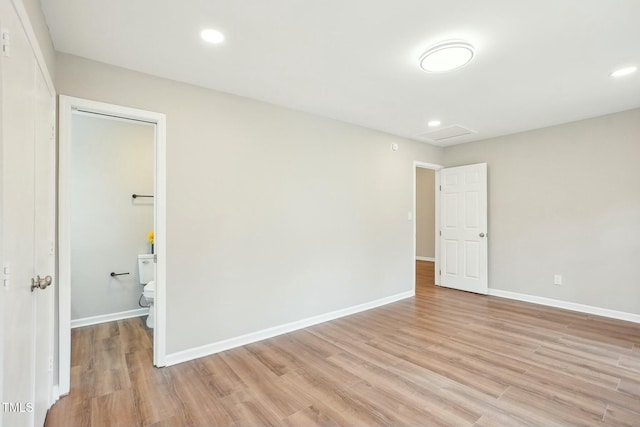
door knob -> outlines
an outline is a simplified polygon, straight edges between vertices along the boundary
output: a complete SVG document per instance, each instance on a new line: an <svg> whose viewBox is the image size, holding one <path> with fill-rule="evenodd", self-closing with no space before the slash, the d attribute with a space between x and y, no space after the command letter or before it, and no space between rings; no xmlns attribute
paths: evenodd
<svg viewBox="0 0 640 427"><path fill-rule="evenodd" d="M483 238L484 236L485 238L485 233L479 233L479 237Z"/></svg>
<svg viewBox="0 0 640 427"><path fill-rule="evenodd" d="M36 279L32 278L31 281L31 292L33 292L36 288L40 289L44 289L48 287L52 283L52 279L51 276L47 276L43 278L42 278L38 275Z"/></svg>

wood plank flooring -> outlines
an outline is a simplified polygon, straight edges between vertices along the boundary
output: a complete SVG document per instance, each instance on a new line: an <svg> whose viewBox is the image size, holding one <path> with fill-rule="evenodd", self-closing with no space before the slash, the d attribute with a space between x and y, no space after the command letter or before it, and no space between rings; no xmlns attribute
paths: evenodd
<svg viewBox="0 0 640 427"><path fill-rule="evenodd" d="M418 261L417 266L417 297L186 363L162 369L152 367L151 333L138 318L72 330L72 392L55 404L48 414L46 426L319 426L569 426L640 426L640 325L519 302L433 287L433 263Z"/></svg>

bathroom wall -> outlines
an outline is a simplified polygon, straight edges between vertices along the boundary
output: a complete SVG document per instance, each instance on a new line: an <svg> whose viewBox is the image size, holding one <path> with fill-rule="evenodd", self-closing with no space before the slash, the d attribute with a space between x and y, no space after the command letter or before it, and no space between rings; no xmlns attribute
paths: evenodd
<svg viewBox="0 0 640 427"><path fill-rule="evenodd" d="M137 272L137 254L151 252L146 238L147 233L153 229L153 199L132 199L131 195L135 193L152 195L154 190L154 127L151 125L77 113L73 115L72 134L71 221L71 311L72 325L81 319L123 312L139 308L138 301L142 291ZM112 271L118 273L127 271L131 274L113 278L109 275Z"/></svg>
<svg viewBox="0 0 640 427"><path fill-rule="evenodd" d="M435 258L435 171L423 168L416 168L416 256L424 258Z"/></svg>

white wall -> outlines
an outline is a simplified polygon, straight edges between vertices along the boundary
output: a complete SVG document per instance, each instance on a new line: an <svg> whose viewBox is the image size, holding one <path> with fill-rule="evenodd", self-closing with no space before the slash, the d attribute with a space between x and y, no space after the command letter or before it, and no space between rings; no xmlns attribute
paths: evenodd
<svg viewBox="0 0 640 427"><path fill-rule="evenodd" d="M152 195L154 190L154 129L152 125L74 113L72 120L71 183L71 319L74 320L138 309L138 303L142 290L138 277L137 258L138 253L150 253L150 246L147 240L147 234L154 226L153 199L132 199L132 193ZM129 272L130 274L114 278L110 276L111 272Z"/></svg>
<svg viewBox="0 0 640 427"><path fill-rule="evenodd" d="M430 169L420 168L416 168L416 256L420 257L435 258L435 171Z"/></svg>
<svg viewBox="0 0 640 427"><path fill-rule="evenodd" d="M592 119L451 147L445 149L445 165L452 166L481 162L488 162L489 222L489 287L502 290L560 300L640 315L640 166L640 108ZM553 284L553 274L562 274L564 283L560 286Z"/></svg>
<svg viewBox="0 0 640 427"><path fill-rule="evenodd" d="M413 161L441 163L442 149L364 128L231 95L137 73L60 53L57 58L57 87L60 93L167 114L167 353L173 353L413 290L413 224L406 219L413 202ZM391 142L401 145L396 153L390 149Z"/></svg>

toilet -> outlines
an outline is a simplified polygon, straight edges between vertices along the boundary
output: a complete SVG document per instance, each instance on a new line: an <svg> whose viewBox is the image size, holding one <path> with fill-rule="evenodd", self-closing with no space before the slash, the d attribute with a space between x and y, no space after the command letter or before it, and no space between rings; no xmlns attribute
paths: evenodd
<svg viewBox="0 0 640 427"><path fill-rule="evenodd" d="M144 285L143 291L143 295L149 304L149 314L146 323L147 327L154 328L155 318L155 308L154 304L156 284L155 283L155 271L154 254L140 254L138 257L138 262L139 280L141 285Z"/></svg>

